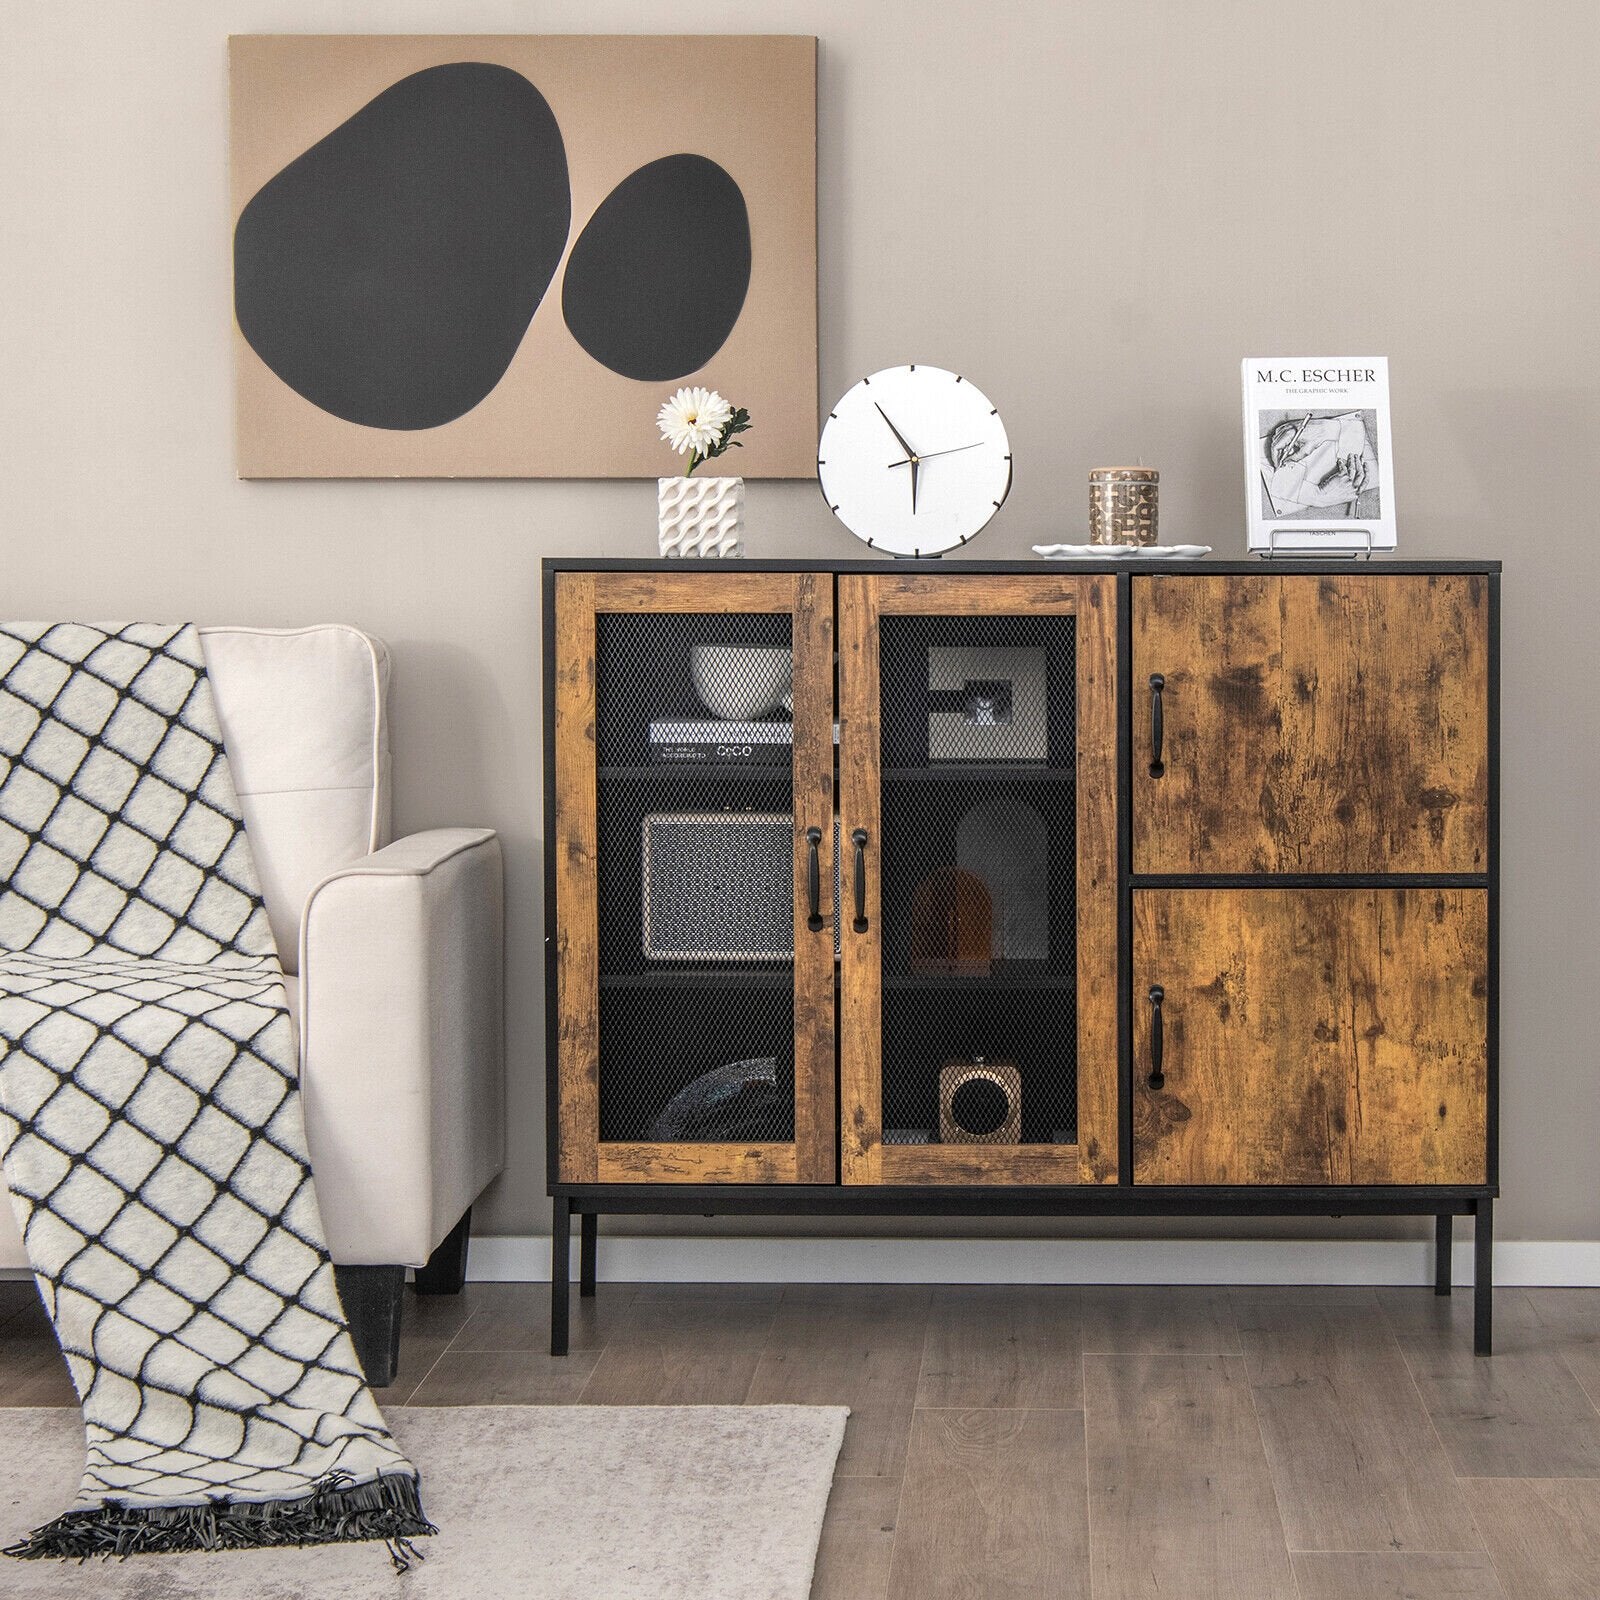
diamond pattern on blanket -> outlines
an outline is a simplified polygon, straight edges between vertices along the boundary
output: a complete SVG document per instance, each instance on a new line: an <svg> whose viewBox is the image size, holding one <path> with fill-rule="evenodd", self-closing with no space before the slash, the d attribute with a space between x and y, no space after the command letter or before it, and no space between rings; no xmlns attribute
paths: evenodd
<svg viewBox="0 0 1600 1600"><path fill-rule="evenodd" d="M84 1407L89 1458L74 1514L214 1502L324 1502L329 1486L376 1481L415 1473L393 1444L359 1369L338 1298L306 1156L293 1035L283 984L194 628L0 627L0 1127L6 1176L38 1281ZM419 1510L377 1528L380 1537L427 1530ZM373 1536L328 1530L350 1506L336 1506L306 1538Z"/></svg>
<svg viewBox="0 0 1600 1600"><path fill-rule="evenodd" d="M272 954L270 931L248 854L229 850L244 831L197 635L192 628L133 626L113 635L76 625L0 631L0 758L6 763L0 789L0 860L14 859L0 903L0 948L70 957L103 948L194 963L256 960Z"/></svg>

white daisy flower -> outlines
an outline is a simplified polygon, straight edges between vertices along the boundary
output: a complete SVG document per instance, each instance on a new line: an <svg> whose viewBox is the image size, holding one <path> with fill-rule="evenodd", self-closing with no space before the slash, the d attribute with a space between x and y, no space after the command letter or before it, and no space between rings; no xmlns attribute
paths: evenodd
<svg viewBox="0 0 1600 1600"><path fill-rule="evenodd" d="M716 445L732 415L732 407L719 393L700 387L678 389L660 408L657 419L658 429L677 454L702 454Z"/></svg>

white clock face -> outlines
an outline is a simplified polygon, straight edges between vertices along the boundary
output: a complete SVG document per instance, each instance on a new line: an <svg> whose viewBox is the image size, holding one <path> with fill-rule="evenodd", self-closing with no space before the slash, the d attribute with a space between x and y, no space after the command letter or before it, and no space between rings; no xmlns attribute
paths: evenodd
<svg viewBox="0 0 1600 1600"><path fill-rule="evenodd" d="M983 528L1005 500L1010 488L1012 460L1007 434L995 407L968 379L943 369L919 364L886 369L862 380L840 399L824 425L818 451L818 478L827 504L848 528L872 547L898 556L934 555L966 542Z"/></svg>

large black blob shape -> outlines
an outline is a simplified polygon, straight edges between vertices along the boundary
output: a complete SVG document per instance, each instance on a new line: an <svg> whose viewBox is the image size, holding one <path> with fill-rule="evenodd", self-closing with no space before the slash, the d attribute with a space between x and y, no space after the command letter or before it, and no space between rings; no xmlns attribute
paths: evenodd
<svg viewBox="0 0 1600 1600"><path fill-rule="evenodd" d="M751 247L748 211L739 186L720 164L697 154L675 154L644 165L624 179L595 211L571 251L563 283L563 313L572 336L597 361L622 376L643 381L675 380L704 366L724 344L742 311L750 280Z"/></svg>
<svg viewBox="0 0 1600 1600"><path fill-rule="evenodd" d="M420 430L455 420L483 400L501 379L552 279L570 230L571 200L564 141L547 100L525 77L503 66L466 62L431 67L395 83L268 181L245 206L234 235L236 317L247 342L276 375L314 405L347 421L385 429Z"/></svg>

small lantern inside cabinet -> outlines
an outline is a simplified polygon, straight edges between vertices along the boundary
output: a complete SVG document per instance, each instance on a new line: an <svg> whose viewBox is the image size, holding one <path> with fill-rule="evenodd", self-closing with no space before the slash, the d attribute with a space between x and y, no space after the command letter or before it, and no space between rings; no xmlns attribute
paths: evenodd
<svg viewBox="0 0 1600 1600"><path fill-rule="evenodd" d="M941 1066L939 1084L939 1117L941 1142L949 1144L980 1144L1013 1145L1021 1143L1021 1075L1013 1062L989 1061L980 1055L964 1060L948 1061Z"/></svg>

